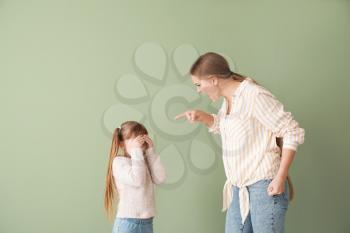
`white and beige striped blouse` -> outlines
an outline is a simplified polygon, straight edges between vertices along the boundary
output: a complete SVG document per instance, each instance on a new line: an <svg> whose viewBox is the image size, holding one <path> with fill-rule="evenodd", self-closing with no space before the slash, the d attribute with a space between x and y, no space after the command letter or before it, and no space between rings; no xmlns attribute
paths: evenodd
<svg viewBox="0 0 350 233"><path fill-rule="evenodd" d="M246 187L260 180L274 178L278 171L281 159L280 154L281 152L276 143L276 137L283 137L283 148L287 148L296 151L298 144L304 143L304 129L299 127L298 123L294 120L290 112L285 112L283 106L276 98L273 94L263 87L254 83L252 79L246 78L238 87L232 95L233 101L232 100L231 112L227 115L227 103L225 99L220 109L217 114L212 114L214 118L214 124L208 128L210 133L221 134L223 155L223 161L227 180L224 186L223 195L223 212L230 206L232 199L232 185L239 187L239 197L242 222L243 224L249 212L249 195Z"/></svg>

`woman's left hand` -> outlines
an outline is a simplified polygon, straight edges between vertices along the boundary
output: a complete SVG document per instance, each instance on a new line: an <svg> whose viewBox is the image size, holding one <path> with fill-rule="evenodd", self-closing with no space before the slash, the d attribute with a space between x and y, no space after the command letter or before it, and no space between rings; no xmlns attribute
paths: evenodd
<svg viewBox="0 0 350 233"><path fill-rule="evenodd" d="M281 178L283 177L276 176L271 182L268 187L267 190L269 196L278 195L284 192L284 187L285 179L287 178Z"/></svg>

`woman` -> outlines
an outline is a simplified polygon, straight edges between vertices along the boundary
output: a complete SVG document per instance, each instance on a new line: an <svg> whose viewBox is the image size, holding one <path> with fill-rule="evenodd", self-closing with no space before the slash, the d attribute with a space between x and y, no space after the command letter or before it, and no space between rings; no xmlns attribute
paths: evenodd
<svg viewBox="0 0 350 233"><path fill-rule="evenodd" d="M304 143L304 131L293 118L290 112L285 112L282 104L268 90L257 84L254 80L231 71L227 62L221 55L214 53L206 53L198 58L192 66L190 72L193 82L199 93L205 93L214 102L224 96L222 105L217 114L211 114L198 110L190 110L178 115L174 119L186 118L190 123L199 122L209 127L209 132L220 134L222 139L223 159L227 180L224 186L223 194L223 211L227 210L225 232L230 233L242 232L249 233L277 233L284 232L284 224L288 203L291 199L292 189L291 183L287 181L288 171L294 158L298 144ZM276 138L283 138L283 150L278 146Z"/></svg>

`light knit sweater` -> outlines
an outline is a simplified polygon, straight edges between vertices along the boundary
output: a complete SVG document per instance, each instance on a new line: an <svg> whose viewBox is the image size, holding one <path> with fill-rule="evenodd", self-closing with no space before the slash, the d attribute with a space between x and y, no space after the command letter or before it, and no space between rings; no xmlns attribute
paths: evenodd
<svg viewBox="0 0 350 233"><path fill-rule="evenodd" d="M117 156L113 161L113 174L119 198L117 217L122 218L138 218L142 219L154 217L156 214L154 191L154 184L160 184L164 182L166 178L166 175L164 167L160 159L160 156L155 153L153 148L148 149L144 156L142 149L135 148L130 151L131 158L123 156Z"/></svg>

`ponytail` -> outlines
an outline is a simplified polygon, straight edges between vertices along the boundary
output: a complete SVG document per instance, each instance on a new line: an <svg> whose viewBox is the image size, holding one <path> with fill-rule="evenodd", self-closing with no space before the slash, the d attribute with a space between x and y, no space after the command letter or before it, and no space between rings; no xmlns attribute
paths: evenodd
<svg viewBox="0 0 350 233"><path fill-rule="evenodd" d="M105 209L107 213L108 218L111 220L115 212L114 211L113 206L115 199L115 195L117 195L116 189L115 189L112 166L113 164L113 160L117 155L119 147L120 139L120 128L116 128L115 132L114 132L112 141L107 170L105 185L104 204Z"/></svg>
<svg viewBox="0 0 350 233"><path fill-rule="evenodd" d="M230 76L233 80L241 82L248 78L248 77L241 74L230 71L230 73L229 78ZM254 79L249 77L250 80L254 83L258 85L260 84Z"/></svg>
<svg viewBox="0 0 350 233"><path fill-rule="evenodd" d="M237 73L230 71L230 76L231 76L233 80L240 81L240 82L246 79L247 77L244 76L238 73Z"/></svg>

